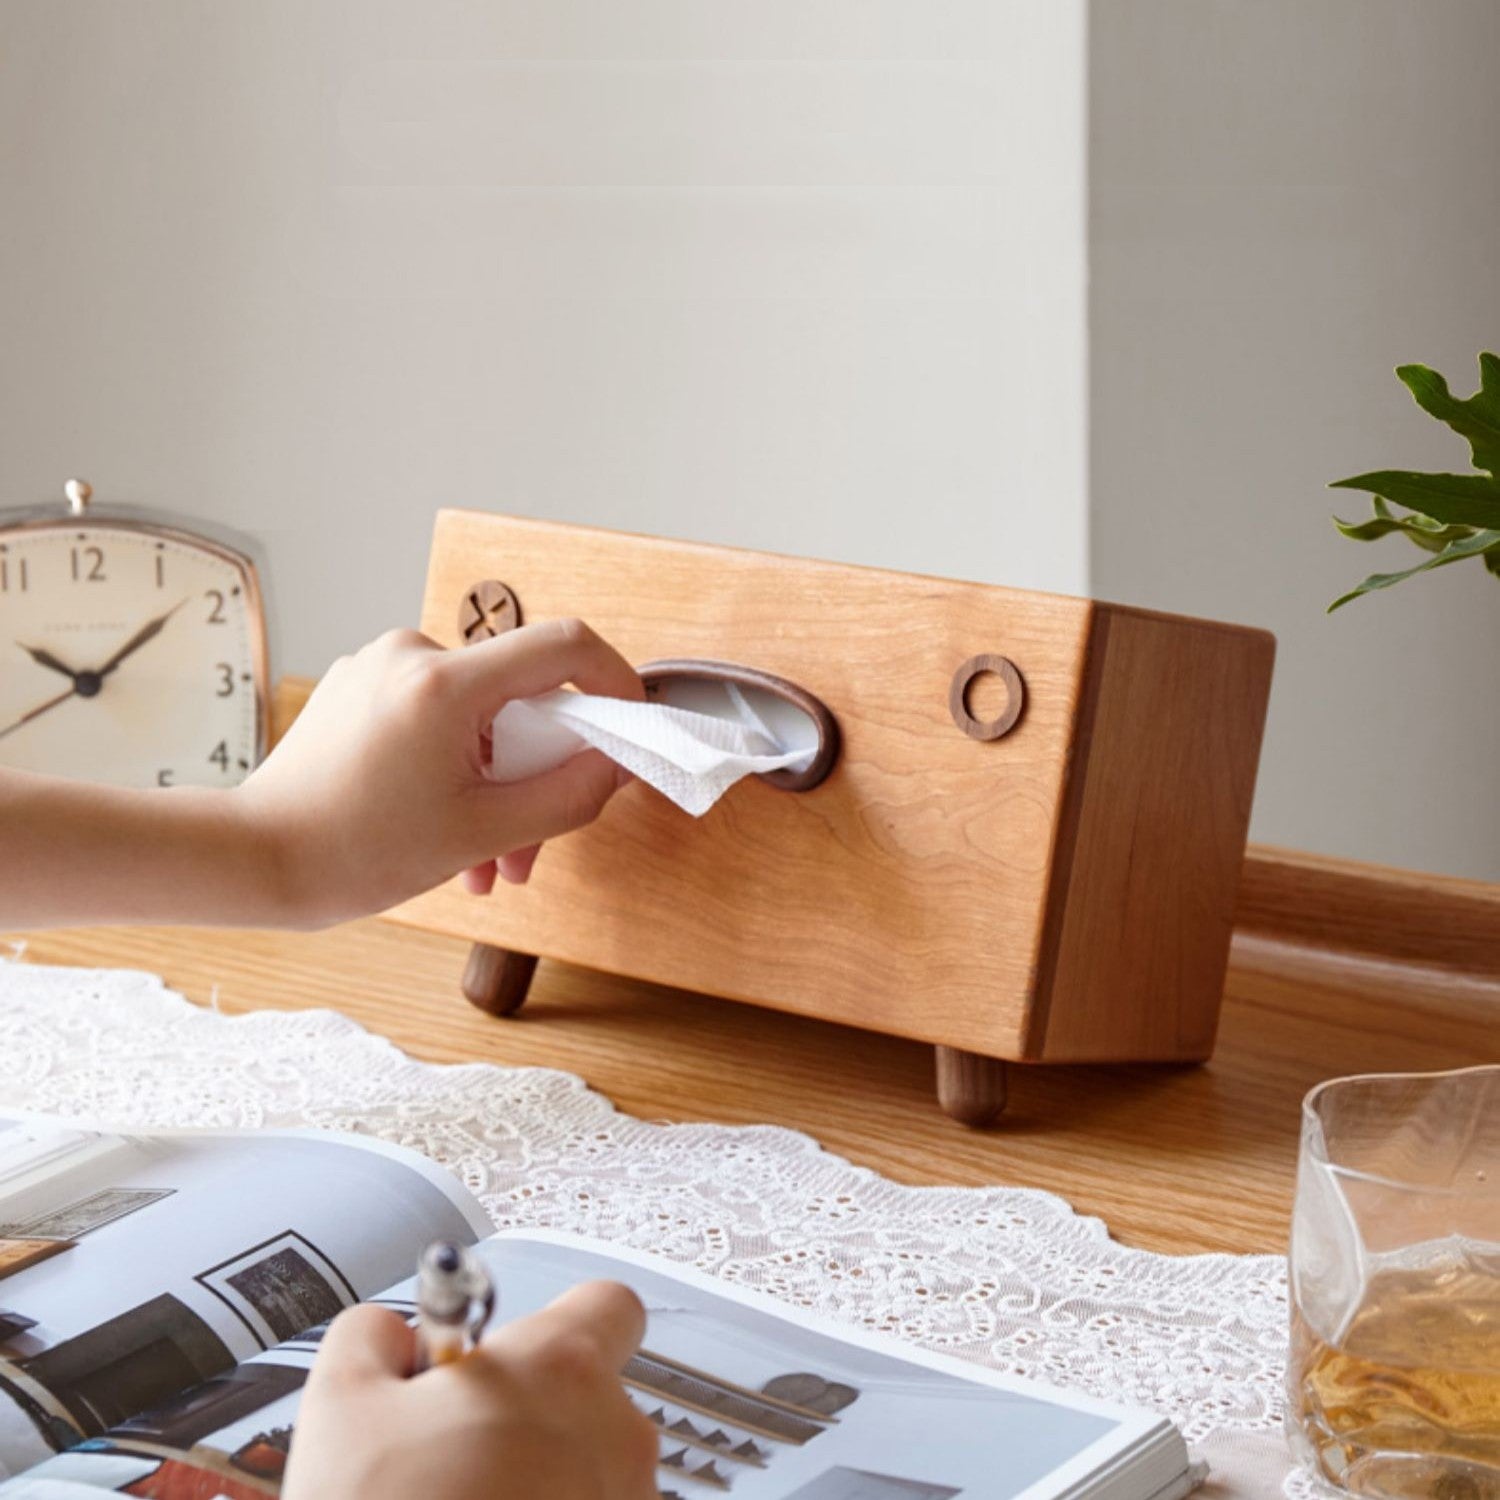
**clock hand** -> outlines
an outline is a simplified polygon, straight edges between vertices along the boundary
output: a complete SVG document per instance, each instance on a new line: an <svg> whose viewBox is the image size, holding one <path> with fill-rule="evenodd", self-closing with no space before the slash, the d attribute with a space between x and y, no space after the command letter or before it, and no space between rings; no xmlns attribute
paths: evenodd
<svg viewBox="0 0 1500 1500"><path fill-rule="evenodd" d="M31 647L21 642L15 642L18 646L40 665L76 681L77 674L73 670L44 648Z"/></svg>
<svg viewBox="0 0 1500 1500"><path fill-rule="evenodd" d="M64 673L72 679L72 686L66 691L24 714L13 723L0 730L1 739L75 696L92 697L98 693L105 676L112 672L128 656L159 634L173 614L186 603L186 598L171 609L142 627L97 671L74 672L45 650L21 646L42 665Z"/></svg>
<svg viewBox="0 0 1500 1500"><path fill-rule="evenodd" d="M144 625L99 668L96 675L101 679L113 672L124 660L159 634L171 617L188 601L184 598L163 614Z"/></svg>
<svg viewBox="0 0 1500 1500"><path fill-rule="evenodd" d="M33 720L76 695L77 690L75 686L22 715L18 720L0 730L0 738L7 736Z"/></svg>

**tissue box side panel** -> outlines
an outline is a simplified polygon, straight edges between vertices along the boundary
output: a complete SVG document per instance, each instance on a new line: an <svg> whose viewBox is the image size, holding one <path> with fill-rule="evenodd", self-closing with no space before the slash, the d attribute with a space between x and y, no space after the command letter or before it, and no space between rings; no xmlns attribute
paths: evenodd
<svg viewBox="0 0 1500 1500"><path fill-rule="evenodd" d="M1092 607L1086 601L467 512L445 511L438 518L422 628L446 644L458 644L458 603L477 580L499 578L516 592L526 621L574 615L587 619L635 662L668 656L732 659L790 678L825 700L840 721L844 750L829 780L806 795L743 782L702 820L692 821L642 785L625 788L593 827L548 845L528 886L474 899L453 885L409 903L394 915L415 925L630 976L998 1056L1019 1057L1026 1046L1065 775ZM969 739L950 719L947 695L954 670L982 650L1010 656L1027 680L1027 711L1010 735L988 744Z"/></svg>
<svg viewBox="0 0 1500 1500"><path fill-rule="evenodd" d="M1047 1061L1200 1060L1210 1056L1216 1032L1274 660L1275 638L1264 632L1101 604L1095 615L1079 723L1080 745L1064 810L1064 846L1045 938L1032 1044L1034 1053Z"/></svg>

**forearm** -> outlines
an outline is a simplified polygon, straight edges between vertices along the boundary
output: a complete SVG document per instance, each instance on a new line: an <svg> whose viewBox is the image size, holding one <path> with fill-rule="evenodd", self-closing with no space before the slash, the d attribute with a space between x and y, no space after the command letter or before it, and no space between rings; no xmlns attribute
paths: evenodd
<svg viewBox="0 0 1500 1500"><path fill-rule="evenodd" d="M550 621L528 626L454 653L413 632L393 631L330 669L296 721L263 763L235 790L108 788L0 769L0 930L65 924L164 923L310 928L379 912L467 870L477 890L488 890L497 873L523 881L542 841L591 823L623 781L617 767L593 749L522 783L500 784L487 777L485 734L502 704L571 683L584 690L640 701L644 685L625 659L579 621Z"/></svg>
<svg viewBox="0 0 1500 1500"><path fill-rule="evenodd" d="M17 928L104 923L181 923L211 925L279 925L286 917L279 855L243 809L235 792L190 787L148 791L101 786L11 771L0 772L0 927Z"/></svg>

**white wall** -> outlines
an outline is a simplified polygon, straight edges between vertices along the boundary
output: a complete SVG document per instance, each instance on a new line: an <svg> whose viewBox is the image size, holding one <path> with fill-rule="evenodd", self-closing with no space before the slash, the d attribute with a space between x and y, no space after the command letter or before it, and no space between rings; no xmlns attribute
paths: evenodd
<svg viewBox="0 0 1500 1500"><path fill-rule="evenodd" d="M1500 700L1493 663L1500 644L1500 583L1475 563L1448 568L1324 617L1325 604L1368 573L1409 566L1418 555L1394 541L1362 547L1338 537L1326 516L1367 512L1365 497L1324 490L1327 480L1382 467L1466 469L1467 447L1417 409L1390 370L1414 360L1443 369L1464 395L1477 386L1476 352L1500 345L1499 5L1482 0L1096 0L1090 10L1093 587L1105 596L1269 625L1281 646L1252 836L1284 845L1500 879L1500 800L1490 793L1500 755Z"/></svg>
<svg viewBox="0 0 1500 1500"><path fill-rule="evenodd" d="M1064 590L1086 587L1084 0L763 0L737 6L702 0L358 0L264 0L235 5L173 0L0 0L0 504L35 500L82 473L105 495L157 501L250 529L269 543L282 670L310 672L390 623L415 619L433 508L452 503Z"/></svg>
<svg viewBox="0 0 1500 1500"><path fill-rule="evenodd" d="M1388 373L1408 358L1436 363L1467 390L1477 349L1500 341L1500 89L1500 5L1476 0L1092 0L955 0L350 0L131 0L0 0L0 505L52 495L66 475L240 525L270 544L281 670L309 671L417 607L432 509L457 503L1114 597L1271 625L1283 643L1254 832L1262 840L1493 877L1500 874L1500 804L1486 792L1500 739L1488 654L1500 628L1500 585L1466 564L1325 619L1324 602L1400 550L1354 547L1330 531L1325 480L1364 468L1463 462Z"/></svg>

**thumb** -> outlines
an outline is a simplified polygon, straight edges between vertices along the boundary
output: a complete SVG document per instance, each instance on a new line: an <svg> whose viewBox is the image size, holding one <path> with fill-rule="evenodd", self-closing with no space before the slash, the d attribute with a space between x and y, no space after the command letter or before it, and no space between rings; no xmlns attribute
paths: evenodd
<svg viewBox="0 0 1500 1500"><path fill-rule="evenodd" d="M388 1308L363 1304L345 1310L334 1319L321 1343L312 1378L316 1380L364 1381L408 1376L416 1366L416 1335L400 1315Z"/></svg>
<svg viewBox="0 0 1500 1500"><path fill-rule="evenodd" d="M518 782L486 785L479 789L481 816L476 821L475 836L483 845L471 863L520 849L587 825L595 819L615 792L632 778L600 751L590 749L579 753L560 766Z"/></svg>

